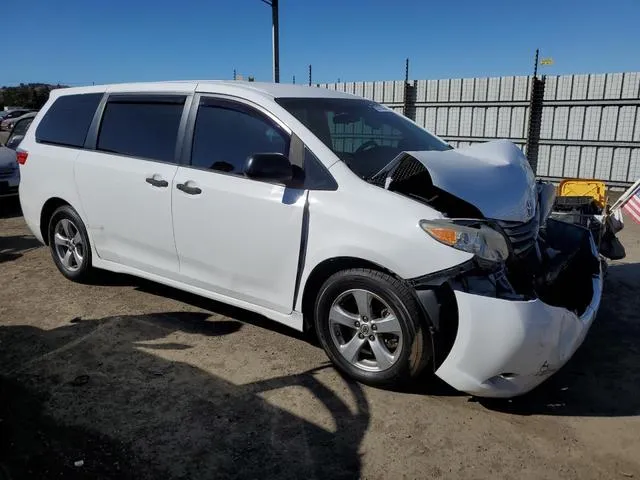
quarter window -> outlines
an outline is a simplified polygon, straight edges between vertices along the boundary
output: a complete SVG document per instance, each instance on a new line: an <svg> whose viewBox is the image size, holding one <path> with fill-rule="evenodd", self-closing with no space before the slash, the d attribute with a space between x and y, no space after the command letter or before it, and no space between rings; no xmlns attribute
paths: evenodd
<svg viewBox="0 0 640 480"><path fill-rule="evenodd" d="M180 121L183 113L185 97L177 99L173 97L164 101L160 99L148 100L117 100L107 102L102 120L97 142L97 150L113 153L167 162L174 162Z"/></svg>
<svg viewBox="0 0 640 480"><path fill-rule="evenodd" d="M199 106L195 125L191 161L192 166L231 173L241 174L247 159L250 155L258 153L279 153L287 155L289 147L289 137L285 134L272 122L256 113L245 109L240 106L236 108L230 105L213 103L208 104L206 100Z"/></svg>
<svg viewBox="0 0 640 480"><path fill-rule="evenodd" d="M86 136L98 105L103 95L102 93L89 94L64 95L57 98L47 111L36 129L36 141L40 142L72 147L83 147Z"/></svg>

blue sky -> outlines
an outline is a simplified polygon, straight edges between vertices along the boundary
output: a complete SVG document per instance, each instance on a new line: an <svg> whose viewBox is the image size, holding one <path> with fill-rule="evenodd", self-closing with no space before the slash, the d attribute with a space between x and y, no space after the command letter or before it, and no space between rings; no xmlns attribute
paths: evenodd
<svg viewBox="0 0 640 480"><path fill-rule="evenodd" d="M548 74L633 71L640 70L640 0L541 0L537 1L459 0L452 2L428 0L280 0L281 50L281 81L290 82L294 74L298 83L307 81L307 64L313 64L313 82L344 80L387 80L404 78L404 58L411 58L411 79L530 74L535 48L539 46L543 57L553 57L555 64L542 70ZM58 82L75 85L133 81L214 78L231 78L234 70L268 82L271 78L271 26L270 7L258 0L30 0L26 6L12 1L12 8L2 8L2 29L20 25L21 34L11 33L5 38L0 67L0 86L26 82Z"/></svg>

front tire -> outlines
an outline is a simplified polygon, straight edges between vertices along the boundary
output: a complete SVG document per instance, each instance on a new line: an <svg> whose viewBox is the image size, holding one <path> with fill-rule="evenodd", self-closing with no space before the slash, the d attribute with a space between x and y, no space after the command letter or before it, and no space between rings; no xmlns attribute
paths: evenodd
<svg viewBox="0 0 640 480"><path fill-rule="evenodd" d="M48 235L49 245L53 260L59 270L66 278L78 282L83 282L89 279L91 272L91 250L88 236L85 226L77 212L71 206L65 205L55 210L49 222Z"/></svg>
<svg viewBox="0 0 640 480"><path fill-rule="evenodd" d="M330 359L339 370L362 383L378 386L397 386L416 376L424 369L432 355L428 336L427 323L413 292L404 282L383 272L369 269L350 269L333 274L321 288L315 304L314 317L315 327L319 341Z"/></svg>

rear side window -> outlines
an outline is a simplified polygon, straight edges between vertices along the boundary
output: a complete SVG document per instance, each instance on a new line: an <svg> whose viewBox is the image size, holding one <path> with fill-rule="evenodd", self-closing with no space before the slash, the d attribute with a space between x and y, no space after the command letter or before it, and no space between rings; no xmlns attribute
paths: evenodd
<svg viewBox="0 0 640 480"><path fill-rule="evenodd" d="M87 133L98 105L103 95L102 93L94 93L90 94L68 95L59 97L48 110L36 129L36 142L47 143L72 147L83 147Z"/></svg>
<svg viewBox="0 0 640 480"><path fill-rule="evenodd" d="M174 162L177 138L185 101L185 97L172 97L164 99L156 97L152 100L137 99L108 101L105 107L97 142L97 150L113 153L167 162Z"/></svg>

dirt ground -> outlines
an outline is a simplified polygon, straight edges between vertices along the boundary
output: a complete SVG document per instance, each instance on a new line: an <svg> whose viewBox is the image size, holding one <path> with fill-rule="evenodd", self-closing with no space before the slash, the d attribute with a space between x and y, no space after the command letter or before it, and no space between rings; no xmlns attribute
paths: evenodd
<svg viewBox="0 0 640 480"><path fill-rule="evenodd" d="M91 286L67 282L56 270L47 251L30 234L14 203L1 205L0 228L0 479L107 478L205 478L332 478L516 478L520 479L563 478L579 479L640 478L640 236L640 228L630 223L621 236L628 253L627 260L611 264L601 311L584 345L563 369L530 395L509 401L479 401L457 393L427 374L411 391L393 392L361 386L339 376L313 341L253 314L135 278L105 273Z"/></svg>

